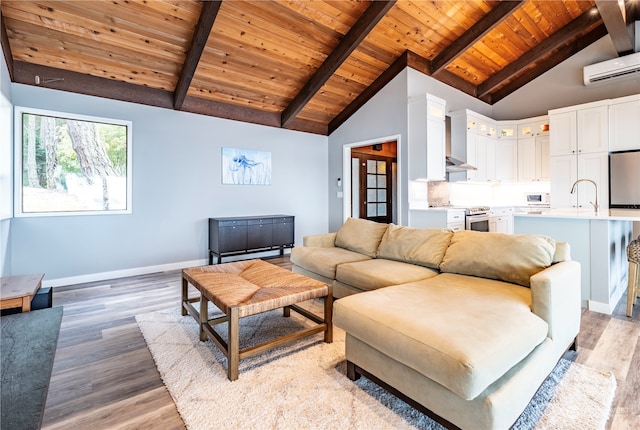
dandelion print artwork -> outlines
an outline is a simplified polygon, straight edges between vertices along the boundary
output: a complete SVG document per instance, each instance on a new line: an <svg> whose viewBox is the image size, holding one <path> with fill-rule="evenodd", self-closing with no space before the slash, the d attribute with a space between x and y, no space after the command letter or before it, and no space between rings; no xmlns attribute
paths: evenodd
<svg viewBox="0 0 640 430"><path fill-rule="evenodd" d="M271 152L232 148L222 148L222 164L223 184L258 185L271 185Z"/></svg>

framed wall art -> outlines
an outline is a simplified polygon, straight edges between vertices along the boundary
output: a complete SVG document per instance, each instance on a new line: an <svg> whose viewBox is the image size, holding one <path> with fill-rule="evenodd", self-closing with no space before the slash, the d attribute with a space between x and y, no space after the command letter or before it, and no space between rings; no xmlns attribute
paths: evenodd
<svg viewBox="0 0 640 430"><path fill-rule="evenodd" d="M254 150L222 147L222 180L223 184L247 185L271 185L271 152Z"/></svg>

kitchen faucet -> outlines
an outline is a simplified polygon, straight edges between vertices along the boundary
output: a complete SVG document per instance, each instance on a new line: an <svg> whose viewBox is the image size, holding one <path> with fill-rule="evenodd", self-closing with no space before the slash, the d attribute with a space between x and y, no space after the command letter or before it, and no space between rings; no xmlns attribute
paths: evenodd
<svg viewBox="0 0 640 430"><path fill-rule="evenodd" d="M597 213L599 208L598 201L598 194L597 185L593 180L587 179L577 179L573 184L570 193L573 194L575 193L576 187L579 182L589 182L593 184L595 188L595 203L591 202L590 202L594 207L596 213Z"/></svg>

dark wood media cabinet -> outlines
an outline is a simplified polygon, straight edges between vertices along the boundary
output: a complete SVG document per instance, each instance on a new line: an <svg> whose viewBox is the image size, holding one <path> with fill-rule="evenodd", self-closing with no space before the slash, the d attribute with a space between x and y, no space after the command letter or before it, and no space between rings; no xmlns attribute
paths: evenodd
<svg viewBox="0 0 640 430"><path fill-rule="evenodd" d="M273 250L280 250L280 255L284 255L284 248L293 248L295 235L294 216L286 215L269 215L265 216L209 218L209 264L213 264L214 255L217 259L217 264L221 263L223 257Z"/></svg>

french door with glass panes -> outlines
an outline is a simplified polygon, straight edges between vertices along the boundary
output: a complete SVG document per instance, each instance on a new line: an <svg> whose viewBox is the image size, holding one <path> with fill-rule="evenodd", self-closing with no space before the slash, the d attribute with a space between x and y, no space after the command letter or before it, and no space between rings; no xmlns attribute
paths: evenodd
<svg viewBox="0 0 640 430"><path fill-rule="evenodd" d="M388 223L392 222L392 193L391 189L392 183L392 158L360 154L360 170L359 174L360 178L360 218L366 219L378 222Z"/></svg>

